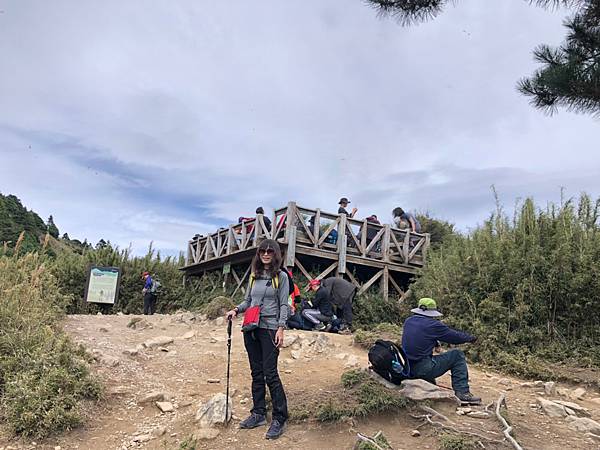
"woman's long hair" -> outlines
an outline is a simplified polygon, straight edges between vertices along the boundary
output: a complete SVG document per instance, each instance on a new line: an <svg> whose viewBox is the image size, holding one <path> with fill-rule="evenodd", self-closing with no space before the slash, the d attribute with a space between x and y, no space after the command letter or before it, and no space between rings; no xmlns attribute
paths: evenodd
<svg viewBox="0 0 600 450"><path fill-rule="evenodd" d="M252 273L258 276L265 274L270 278L273 278L280 270L282 262L282 253L279 245L275 240L267 239L261 242L256 251L256 253L252 261ZM260 250L265 250L270 247L274 251L270 266L266 268L261 259L259 253Z"/></svg>

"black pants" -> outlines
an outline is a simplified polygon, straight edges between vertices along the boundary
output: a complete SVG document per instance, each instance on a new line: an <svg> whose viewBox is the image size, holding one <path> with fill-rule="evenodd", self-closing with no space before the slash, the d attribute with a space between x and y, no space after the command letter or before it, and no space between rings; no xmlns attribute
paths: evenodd
<svg viewBox="0 0 600 450"><path fill-rule="evenodd" d="M244 342L248 355L251 370L252 380L252 386L253 408L250 412L261 415L266 415L266 404L265 400L266 386L269 387L273 408L273 418L282 423L286 422L288 418L287 401L282 383L277 370L277 364L279 352L274 343L275 331L260 328L250 332L244 333Z"/></svg>
<svg viewBox="0 0 600 450"><path fill-rule="evenodd" d="M336 308L336 315L343 320L343 321L347 326L351 327L353 319L353 315L352 308L353 301L356 294L356 288L352 293L349 298L347 298L342 304L333 303Z"/></svg>
<svg viewBox="0 0 600 450"><path fill-rule="evenodd" d="M156 305L156 295L148 292L144 294L143 309L143 314L146 315L150 315L154 314Z"/></svg>

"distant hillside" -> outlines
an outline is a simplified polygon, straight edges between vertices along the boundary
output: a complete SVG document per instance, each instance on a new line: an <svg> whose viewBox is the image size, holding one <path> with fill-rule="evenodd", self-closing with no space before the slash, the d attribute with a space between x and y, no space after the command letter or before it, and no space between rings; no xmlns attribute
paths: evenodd
<svg viewBox="0 0 600 450"><path fill-rule="evenodd" d="M46 234L50 234L50 246L53 251L68 250L81 252L83 248L92 247L86 241L82 242L76 239L72 240L66 233L59 239L59 231L51 215L46 223L36 212L27 209L22 203L20 199L14 195L4 195L0 193L0 248L5 246L10 249L14 247L21 233L24 232L24 238L20 249L25 252L35 251L41 249Z"/></svg>

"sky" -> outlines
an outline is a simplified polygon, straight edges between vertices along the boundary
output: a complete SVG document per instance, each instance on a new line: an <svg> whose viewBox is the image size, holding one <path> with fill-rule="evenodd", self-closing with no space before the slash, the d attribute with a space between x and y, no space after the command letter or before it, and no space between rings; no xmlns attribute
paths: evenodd
<svg viewBox="0 0 600 450"><path fill-rule="evenodd" d="M237 221L238 216L251 216L260 204L269 213L293 200L302 206L335 213L339 197L348 196L362 218L376 213L383 222L390 222L393 207L429 212L467 232L483 222L495 208L492 184L507 210L530 195L542 206L561 199L561 187L568 198L584 191L596 197L600 195L600 120L562 110L551 117L535 109L515 90L517 81L537 69L531 51L540 44L560 45L566 32L562 24L568 10L546 11L521 0L460 0L433 21L407 28L379 15L361 0L247 1L76 1L0 0L0 193L16 195L45 219L51 214L62 233L94 243L101 238L143 254L150 242L167 255L185 250L188 239Z"/></svg>

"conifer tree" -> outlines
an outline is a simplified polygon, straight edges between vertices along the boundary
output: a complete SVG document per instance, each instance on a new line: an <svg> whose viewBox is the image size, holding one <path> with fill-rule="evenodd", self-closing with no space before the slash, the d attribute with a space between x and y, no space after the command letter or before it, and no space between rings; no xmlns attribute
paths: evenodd
<svg viewBox="0 0 600 450"><path fill-rule="evenodd" d="M47 229L49 234L53 237L57 239L58 239L59 235L59 231L57 227L54 223L52 215L50 215L47 222Z"/></svg>
<svg viewBox="0 0 600 450"><path fill-rule="evenodd" d="M533 51L535 59L543 65L530 77L520 80L517 87L520 92L529 97L533 106L553 114L559 106L578 112L589 113L596 116L600 115L600 0L529 0L540 7L552 8L563 6L572 9L574 14L565 21L565 26L568 30L565 42L558 48L542 45ZM441 13L448 4L454 4L454 0L366 0L376 8L380 15L392 17L402 24L407 25L431 19Z"/></svg>

